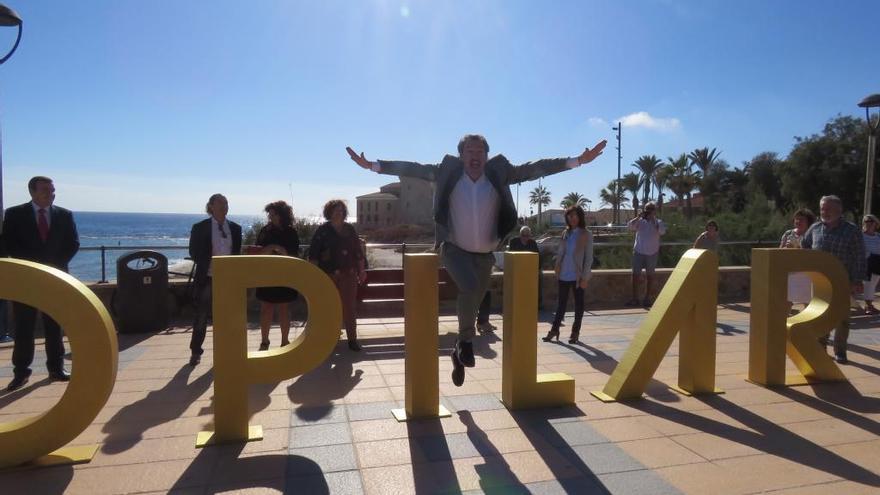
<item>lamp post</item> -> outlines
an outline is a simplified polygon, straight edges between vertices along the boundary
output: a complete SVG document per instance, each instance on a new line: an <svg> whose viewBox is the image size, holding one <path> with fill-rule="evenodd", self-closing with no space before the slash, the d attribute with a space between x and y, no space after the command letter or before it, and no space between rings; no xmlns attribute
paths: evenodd
<svg viewBox="0 0 880 495"><path fill-rule="evenodd" d="M16 39L14 44L7 54L0 59L0 65L6 62L12 55L18 47L22 33L22 20L15 11L0 3L0 26L18 27L18 31ZM3 205L3 193L2 189L3 184L2 175L2 138L0 138L0 232L2 232L2 222L4 210Z"/></svg>
<svg viewBox="0 0 880 495"><path fill-rule="evenodd" d="M874 186L874 178L876 143L876 138L878 127L880 127L880 116L873 123L870 114L870 108L875 107L880 107L880 94L873 94L864 98L857 106L865 108L866 116L866 120L868 127L868 140L867 161L865 183L864 205L862 214L865 215L872 213L872 198Z"/></svg>
<svg viewBox="0 0 880 495"><path fill-rule="evenodd" d="M620 198L619 191L620 185L621 161L622 157L621 150L621 134L622 126L620 122L611 129L617 131L617 146L616 148L618 152L617 179L615 183L615 188L614 193L616 198ZM613 213L615 225L620 224L620 202L616 201L614 204L614 211Z"/></svg>

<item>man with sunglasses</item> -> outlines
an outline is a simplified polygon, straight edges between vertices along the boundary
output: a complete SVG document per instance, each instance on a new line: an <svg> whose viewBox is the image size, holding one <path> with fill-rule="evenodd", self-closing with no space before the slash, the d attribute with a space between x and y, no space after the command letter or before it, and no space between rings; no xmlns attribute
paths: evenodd
<svg viewBox="0 0 880 495"><path fill-rule="evenodd" d="M211 217L193 225L189 242L189 253L196 266L194 277L194 297L196 308L190 347L192 353L189 364L195 366L200 363L200 358L204 351L202 347L206 334L208 315L211 310L212 298L212 278L211 261L212 257L239 254L241 250L242 236L241 226L227 219L228 203L226 197L219 193L211 195L206 206L206 211Z"/></svg>

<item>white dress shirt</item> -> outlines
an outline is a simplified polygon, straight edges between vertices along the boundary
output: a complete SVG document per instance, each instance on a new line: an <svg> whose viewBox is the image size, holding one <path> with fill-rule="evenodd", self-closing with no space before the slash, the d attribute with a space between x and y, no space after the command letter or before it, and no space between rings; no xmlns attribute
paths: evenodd
<svg viewBox="0 0 880 495"><path fill-rule="evenodd" d="M211 224L212 256L223 256L230 255L232 250L232 241L231 232L229 228L228 222L224 221L221 225L215 218L211 217ZM208 272L208 276L212 276L212 266L209 266ZM225 233L225 237L221 232Z"/></svg>
<svg viewBox="0 0 880 495"><path fill-rule="evenodd" d="M494 251L498 245L497 224L498 212L500 205L500 198L497 192L484 173L475 182L470 177L464 172L451 193L449 203L450 207L449 216L450 241L464 250L477 253L486 253Z"/></svg>

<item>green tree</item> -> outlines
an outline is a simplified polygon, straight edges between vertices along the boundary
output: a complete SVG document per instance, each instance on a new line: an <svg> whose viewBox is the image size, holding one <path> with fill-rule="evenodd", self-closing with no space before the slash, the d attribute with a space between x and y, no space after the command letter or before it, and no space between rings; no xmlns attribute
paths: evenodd
<svg viewBox="0 0 880 495"><path fill-rule="evenodd" d="M699 148L694 150L687 155L690 163L698 168L700 177L706 177L712 173L714 164L721 152L717 152L715 147L711 151L707 148Z"/></svg>
<svg viewBox="0 0 880 495"><path fill-rule="evenodd" d="M817 210L819 199L824 195L834 194L840 197L843 203L844 211L859 217L861 213L864 191L867 133L865 120L850 116L838 116L827 123L821 133L806 137L795 137L796 144L787 158L777 166L782 186L782 194L793 207L809 207Z"/></svg>
<svg viewBox="0 0 880 495"><path fill-rule="evenodd" d="M777 210L782 210L789 206L782 193L782 182L778 172L783 162L775 152L764 152L757 155L744 165L744 170L748 177L748 188L750 193L757 192L761 192L765 197L774 202Z"/></svg>
<svg viewBox="0 0 880 495"><path fill-rule="evenodd" d="M674 168L670 165L661 165L654 175L654 181L657 193L658 205L658 213L662 215L662 211L665 193L663 192L668 186L669 179L675 172Z"/></svg>
<svg viewBox="0 0 880 495"><path fill-rule="evenodd" d="M672 176L668 179L668 187L678 196L679 204L686 202L686 216L689 221L693 216L692 202L691 201L693 191L697 185L698 177L692 170L692 165L686 154L682 153L678 158L669 157L667 160L669 165L673 170Z"/></svg>
<svg viewBox="0 0 880 495"><path fill-rule="evenodd" d="M538 211L538 227L541 228L543 224L542 221L542 213L543 207L548 206L551 201L550 193L542 184L531 191L529 197L529 203L533 205L537 205Z"/></svg>
<svg viewBox="0 0 880 495"><path fill-rule="evenodd" d="M663 164L662 160L654 155L643 155L636 160L632 165L640 171L641 175L641 182L644 188L642 199L642 204L647 203L652 196L652 187L656 182L656 174Z"/></svg>
<svg viewBox="0 0 880 495"><path fill-rule="evenodd" d="M589 201L586 197L576 192L569 192L563 199L560 203L560 207L564 209L568 208L572 206L579 206L584 208Z"/></svg>
<svg viewBox="0 0 880 495"><path fill-rule="evenodd" d="M626 197L623 193L623 189L619 185L617 180L612 180L607 186L600 191L599 195L602 206L603 205L611 206L613 208L619 208L625 205L627 201Z"/></svg>
<svg viewBox="0 0 880 495"><path fill-rule="evenodd" d="M639 201L638 196L642 186L640 174L633 172L624 175L620 180L620 186L623 190L632 193L631 205L637 213L639 209Z"/></svg>

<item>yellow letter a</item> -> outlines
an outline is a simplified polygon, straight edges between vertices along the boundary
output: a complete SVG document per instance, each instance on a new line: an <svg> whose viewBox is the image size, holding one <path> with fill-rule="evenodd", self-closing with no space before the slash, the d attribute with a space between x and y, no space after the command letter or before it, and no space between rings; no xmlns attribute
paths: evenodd
<svg viewBox="0 0 880 495"><path fill-rule="evenodd" d="M660 293L652 308L617 367L601 392L591 392L599 399L607 402L641 397L662 359L678 332L679 336L679 373L677 390L686 394L720 393L715 387L715 353L718 276L718 259L714 251L691 249L684 254Z"/></svg>

